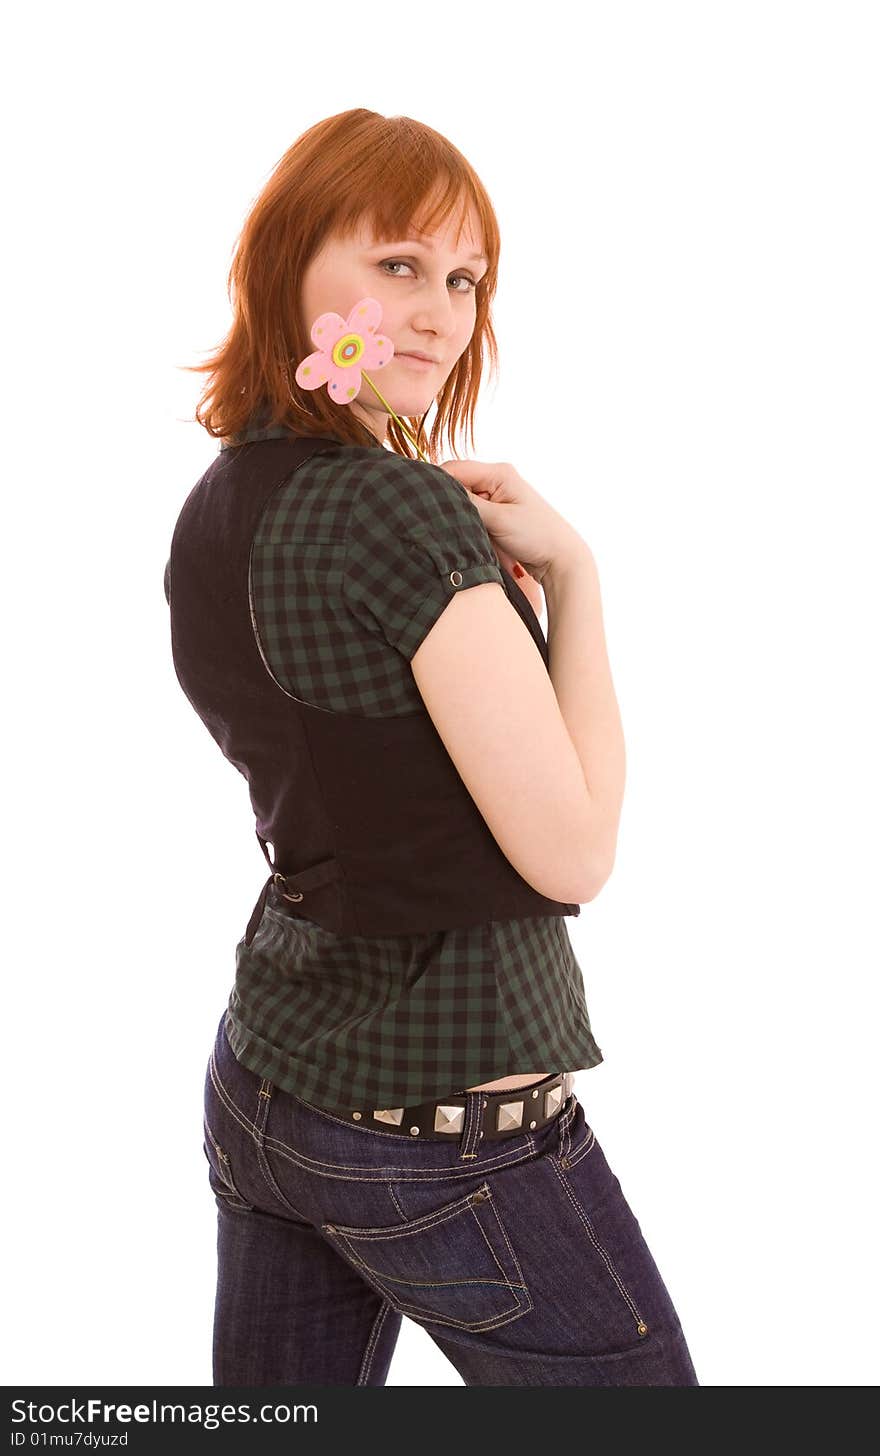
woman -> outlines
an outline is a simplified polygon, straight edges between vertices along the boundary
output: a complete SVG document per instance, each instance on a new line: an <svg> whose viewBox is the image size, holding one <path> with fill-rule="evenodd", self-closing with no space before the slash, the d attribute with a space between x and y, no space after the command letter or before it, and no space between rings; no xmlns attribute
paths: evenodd
<svg viewBox="0 0 880 1456"><path fill-rule="evenodd" d="M180 512L166 572L174 661L181 685L224 753L246 777L270 875L236 950L236 981L220 1021L205 1080L204 1147L218 1210L218 1272L213 1353L215 1385L384 1384L403 1313L424 1326L468 1384L609 1385L697 1383L678 1317L636 1221L573 1092L573 1073L601 1062L564 919L597 894L613 865L624 778L623 738L606 656L596 567L587 544L510 465L436 459L443 430L472 425L497 278L499 230L486 190L446 138L412 120L353 109L310 128L282 159L248 217L233 263L235 318L226 343L203 369L211 378L196 416L222 447ZM339 315L328 349L361 302L395 347L376 390L365 378L349 404L293 382L322 315ZM545 592L553 660L535 614ZM433 402L438 413L427 443L421 429Z"/></svg>

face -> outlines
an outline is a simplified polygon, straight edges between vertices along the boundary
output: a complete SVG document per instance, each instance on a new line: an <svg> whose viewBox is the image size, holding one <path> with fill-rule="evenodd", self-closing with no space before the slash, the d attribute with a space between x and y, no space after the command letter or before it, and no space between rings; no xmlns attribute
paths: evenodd
<svg viewBox="0 0 880 1456"><path fill-rule="evenodd" d="M392 361L374 375L376 385L400 417L424 415L472 338L476 315L475 284L481 280L488 266L481 241L476 220L470 216L457 246L454 242L457 218L428 235L411 229L410 236L379 241L363 226L353 238L331 237L306 268L302 288L301 303L306 334L319 313L332 311L344 317L358 300L368 295L382 304L382 318L378 331L392 340L395 352ZM380 442L386 438L389 413L364 379L356 399L345 407L355 412ZM431 355L432 363L423 363L403 357L409 350Z"/></svg>

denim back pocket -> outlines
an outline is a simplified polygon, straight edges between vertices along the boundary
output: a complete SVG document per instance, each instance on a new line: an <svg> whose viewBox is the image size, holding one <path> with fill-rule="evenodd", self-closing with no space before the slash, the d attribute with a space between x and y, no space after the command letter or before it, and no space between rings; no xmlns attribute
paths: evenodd
<svg viewBox="0 0 880 1456"><path fill-rule="evenodd" d="M534 1307L508 1233L503 1224L488 1182L476 1190L419 1218L388 1227L367 1228L321 1223L323 1233L358 1272L384 1296L394 1309L420 1323L438 1323L469 1331L488 1330L515 1320Z"/></svg>
<svg viewBox="0 0 880 1456"><path fill-rule="evenodd" d="M205 1117L203 1124L205 1135L203 1147L209 1166L209 1179L213 1192L230 1207L243 1211L251 1211L253 1206L242 1197L236 1185L230 1158L228 1152L219 1145Z"/></svg>

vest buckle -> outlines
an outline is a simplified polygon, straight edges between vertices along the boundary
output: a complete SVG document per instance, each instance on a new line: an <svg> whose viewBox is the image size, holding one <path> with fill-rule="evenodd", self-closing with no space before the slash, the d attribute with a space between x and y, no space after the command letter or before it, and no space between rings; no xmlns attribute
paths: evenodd
<svg viewBox="0 0 880 1456"><path fill-rule="evenodd" d="M298 902L302 900L303 896L302 892L298 892L290 894L280 887L286 886L286 877L279 872L275 871L272 877L273 881L278 888L281 895L286 899L293 902Z"/></svg>

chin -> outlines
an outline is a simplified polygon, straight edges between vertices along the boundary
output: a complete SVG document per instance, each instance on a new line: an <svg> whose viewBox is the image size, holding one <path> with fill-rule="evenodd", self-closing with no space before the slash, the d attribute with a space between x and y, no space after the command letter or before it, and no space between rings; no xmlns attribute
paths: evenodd
<svg viewBox="0 0 880 1456"><path fill-rule="evenodd" d="M403 418L415 416L420 417L426 413L434 401L434 394L427 393L421 397L408 396L399 400L386 393L386 398L396 414ZM391 417L386 414L386 419Z"/></svg>

